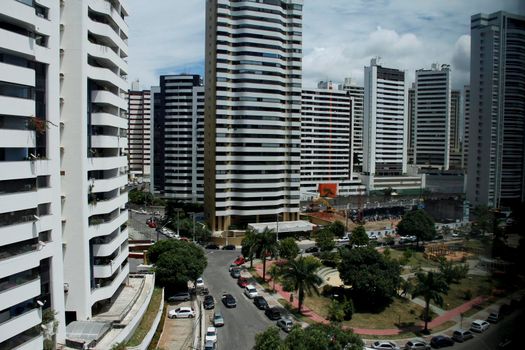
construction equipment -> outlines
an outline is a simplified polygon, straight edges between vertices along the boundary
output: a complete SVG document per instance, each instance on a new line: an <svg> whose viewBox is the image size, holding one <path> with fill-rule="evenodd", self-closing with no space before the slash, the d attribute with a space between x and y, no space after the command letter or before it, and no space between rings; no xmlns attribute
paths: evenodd
<svg viewBox="0 0 525 350"><path fill-rule="evenodd" d="M309 206L309 208L313 211L317 211L313 208L318 208L319 211L320 209L320 205L324 206L326 208L324 211L329 213L333 213L336 211L335 210L332 206L327 200L322 197L315 198Z"/></svg>

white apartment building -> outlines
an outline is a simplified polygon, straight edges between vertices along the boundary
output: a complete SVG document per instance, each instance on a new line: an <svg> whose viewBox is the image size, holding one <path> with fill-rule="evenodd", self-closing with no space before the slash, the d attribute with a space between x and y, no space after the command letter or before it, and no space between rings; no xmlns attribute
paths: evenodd
<svg viewBox="0 0 525 350"><path fill-rule="evenodd" d="M523 63L523 49L525 45L525 16L503 12L489 14L478 14L471 17L470 107L467 199L474 205L482 204L492 207L519 205L525 200L525 122L525 96L523 87L525 83L525 67Z"/></svg>
<svg viewBox="0 0 525 350"><path fill-rule="evenodd" d="M460 90L451 89L451 94L450 122L450 141L449 164L449 169L455 169L457 170L462 169L462 145L461 122L462 115L461 98L461 94Z"/></svg>
<svg viewBox="0 0 525 350"><path fill-rule="evenodd" d="M462 135L463 133L462 148L462 168L466 170L468 167L468 156L470 132L470 85L465 85L463 89L463 98L462 102L463 118L463 130Z"/></svg>
<svg viewBox="0 0 525 350"><path fill-rule="evenodd" d="M449 169L450 152L451 144L450 138L451 114L451 83L450 70L448 65L444 65L432 64L431 69L424 69L416 70L415 89L415 112L413 121L414 125L414 164L422 168L431 168L445 170Z"/></svg>
<svg viewBox="0 0 525 350"><path fill-rule="evenodd" d="M121 286L127 282L129 269L128 258L127 202L128 162L125 152L127 145L127 104L126 95L128 88L127 75L128 27L125 21L127 14L126 1L91 0L87 1L61 1L60 90L57 94L61 100L60 121L60 155L62 218L62 229L64 264L64 282L70 287L65 296L66 322L91 319L117 292Z"/></svg>
<svg viewBox="0 0 525 350"><path fill-rule="evenodd" d="M408 119L408 137L407 158L408 164L414 164L414 147L415 125L414 121L415 117L415 84L414 82L410 88L409 87L408 94L408 109L407 113Z"/></svg>
<svg viewBox="0 0 525 350"><path fill-rule="evenodd" d="M43 338L39 329L43 313L52 308L58 313L54 318L59 321L57 340L63 340L65 336L64 307L64 291L61 226L60 169L60 134L61 130L60 115L59 88L60 10L58 1L41 0L37 2L27 1L3 0L0 5L0 212L0 349L43 349Z"/></svg>
<svg viewBox="0 0 525 350"><path fill-rule="evenodd" d="M154 192L168 199L176 199L195 203L204 201L204 91L201 77L197 75L182 74L161 76L159 91L155 92L154 113L154 169L153 184Z"/></svg>
<svg viewBox="0 0 525 350"><path fill-rule="evenodd" d="M129 174L132 180L143 181L149 182L151 163L151 90L141 90L139 85L134 82L131 89L128 92L128 145L129 167Z"/></svg>
<svg viewBox="0 0 525 350"><path fill-rule="evenodd" d="M302 94L301 119L301 192L325 194L322 189L330 189L329 197L341 194L339 184L344 181L348 181L351 177L350 165L351 125L352 104L348 91L339 90L330 83L326 84L320 82L317 89L303 89Z"/></svg>
<svg viewBox="0 0 525 350"><path fill-rule="evenodd" d="M385 176L406 174L407 162L407 100L408 86L405 79L405 72L395 69L381 67L374 57L369 67L365 67L364 125L364 155L363 170L366 175Z"/></svg>
<svg viewBox="0 0 525 350"><path fill-rule="evenodd" d="M364 87L356 85L354 81L350 78L345 78L342 86L340 86L343 90L348 91L352 101L352 112L351 135L351 168L352 172L362 172L363 156L363 137L364 109L363 105L364 101Z"/></svg>
<svg viewBox="0 0 525 350"><path fill-rule="evenodd" d="M258 1L208 0L206 10L205 154L205 215L213 231L224 231L230 229L243 229L250 223L274 221L280 216L281 221L298 220L300 189L300 157L302 30L302 0L262 0Z"/></svg>

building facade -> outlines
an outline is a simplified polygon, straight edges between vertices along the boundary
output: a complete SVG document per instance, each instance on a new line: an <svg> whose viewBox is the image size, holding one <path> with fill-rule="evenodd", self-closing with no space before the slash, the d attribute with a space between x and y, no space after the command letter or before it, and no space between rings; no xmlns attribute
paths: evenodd
<svg viewBox="0 0 525 350"><path fill-rule="evenodd" d="M138 181L144 181L149 182L151 163L151 90L140 90L140 85L132 83L132 89L128 91L128 146L129 168L129 173L131 180Z"/></svg>
<svg viewBox="0 0 525 350"><path fill-rule="evenodd" d="M351 78L345 78L342 86L340 86L343 90L348 91L352 101L352 111L351 134L351 168L352 172L359 173L362 171L363 157L363 117L364 87L356 85Z"/></svg>
<svg viewBox="0 0 525 350"><path fill-rule="evenodd" d="M493 207L523 203L525 192L524 162L525 106L525 71L523 47L525 46L525 17L504 12L497 12L492 14L478 14L471 17L470 113L468 167L468 185L467 198L474 205L484 204Z"/></svg>
<svg viewBox="0 0 525 350"><path fill-rule="evenodd" d="M462 108L461 101L461 94L460 90L456 90L452 89L451 92L450 124L450 140L449 163L449 169L453 169L458 170L462 169L462 158L463 150L462 152L463 143L461 129Z"/></svg>
<svg viewBox="0 0 525 350"><path fill-rule="evenodd" d="M351 178L351 159L350 155L351 135L351 116L352 106L350 97L348 92L333 87L331 83L326 84L320 83L317 89L303 89L302 94L301 119L301 192L318 193L322 195L334 196L340 194L341 190L339 184Z"/></svg>
<svg viewBox="0 0 525 350"><path fill-rule="evenodd" d="M414 164L422 168L431 168L443 170L448 170L449 166L451 143L450 139L451 131L451 89L450 70L448 65L444 65L432 64L431 69L422 69L416 71L415 89L415 112L413 120L414 126L414 136L413 140L414 148Z"/></svg>
<svg viewBox="0 0 525 350"><path fill-rule="evenodd" d="M204 160L204 89L200 75L168 75L160 77L159 91L155 93L154 102L154 142L153 151L155 163L154 167L153 186L154 192L166 198L192 202L202 202L204 198L203 182Z"/></svg>
<svg viewBox="0 0 525 350"><path fill-rule="evenodd" d="M408 109L407 113L408 121L408 137L407 144L408 142L407 151L407 158L408 164L414 164L414 149L415 127L415 83L413 83L411 88L409 88L408 93Z"/></svg>
<svg viewBox="0 0 525 350"><path fill-rule="evenodd" d="M298 219L300 194L300 140L302 57L302 0L264 0L258 1L208 0L206 6L206 74L205 91L206 99L205 122L205 216L213 231L245 228L247 224L278 220L285 221Z"/></svg>
<svg viewBox="0 0 525 350"><path fill-rule="evenodd" d="M463 133L462 148L462 168L466 171L468 168L468 152L469 148L470 120L470 85L465 85L463 89L462 109L463 111L463 128L462 135Z"/></svg>

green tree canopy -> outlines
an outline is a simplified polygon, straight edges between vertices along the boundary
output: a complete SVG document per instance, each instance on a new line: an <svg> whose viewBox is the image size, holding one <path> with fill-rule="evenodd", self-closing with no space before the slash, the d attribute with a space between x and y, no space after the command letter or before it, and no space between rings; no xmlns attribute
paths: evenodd
<svg viewBox="0 0 525 350"><path fill-rule="evenodd" d="M432 240L436 235L435 223L431 216L422 209L418 209L405 213L402 219L397 226L397 232L402 236L416 236L418 246L420 241Z"/></svg>
<svg viewBox="0 0 525 350"><path fill-rule="evenodd" d="M351 292L355 305L364 305L369 306L372 310L385 307L397 293L397 289L400 283L400 267L398 262L388 259L371 247L360 248L341 250L342 258L338 268L341 278L347 285L351 286Z"/></svg>
<svg viewBox="0 0 525 350"><path fill-rule="evenodd" d="M451 261L446 260L444 257L440 257L439 262L439 269L447 284L454 283L458 283L467 276L469 268L467 264L457 264Z"/></svg>
<svg viewBox="0 0 525 350"><path fill-rule="evenodd" d="M241 242L241 252L242 254L245 258L250 260L250 268L254 267L253 266L253 260L256 255L257 232L253 229L252 228L248 228L245 232L245 236Z"/></svg>
<svg viewBox="0 0 525 350"><path fill-rule="evenodd" d="M289 350L302 350L306 349L311 350L362 350L364 344L359 336L355 334L350 330L343 330L340 326L321 324L313 324L304 329L298 327L294 327L284 342Z"/></svg>
<svg viewBox="0 0 525 350"><path fill-rule="evenodd" d="M284 259L291 260L295 259L300 252L300 250L294 238L292 237L288 237L279 241L279 256Z"/></svg>
<svg viewBox="0 0 525 350"><path fill-rule="evenodd" d="M291 260L282 268L282 275L284 279L293 285L293 289L298 292L298 312L301 313L301 308L305 297L305 293L309 295L313 292L319 294L317 287L322 283L322 279L315 273L321 264L317 259L311 256L304 257L302 256L295 260Z"/></svg>
<svg viewBox="0 0 525 350"><path fill-rule="evenodd" d="M326 229L328 229L333 235L333 236L341 238L345 235L346 231L346 228L344 224L340 221L335 221L327 226Z"/></svg>
<svg viewBox="0 0 525 350"><path fill-rule="evenodd" d="M266 261L269 256L276 256L278 249L278 243L276 239L276 232L272 229L267 227L260 233L256 234L255 239L256 241L253 250L259 253L263 261L263 280L265 279L266 273Z"/></svg>
<svg viewBox="0 0 525 350"><path fill-rule="evenodd" d="M474 220L473 222L472 229L473 233L484 234L487 232L492 232L494 228L494 221L495 219L493 211L485 205L479 205L474 208L473 213Z"/></svg>
<svg viewBox="0 0 525 350"><path fill-rule="evenodd" d="M440 307L443 303L442 294L446 294L448 291L448 285L442 275L431 272L426 273L420 272L416 274L417 282L415 287L412 292L412 298L421 297L425 300L425 323L424 332L428 332L429 308L430 301L434 301Z"/></svg>
<svg viewBox="0 0 525 350"><path fill-rule="evenodd" d="M255 339L255 343L254 350L287 350L282 341L280 337L279 330L276 326L271 326L263 332L256 334Z"/></svg>
<svg viewBox="0 0 525 350"><path fill-rule="evenodd" d="M352 246L354 245L359 246L368 245L369 243L369 238L363 225L358 225L358 226L354 228L351 235L349 244Z"/></svg>
<svg viewBox="0 0 525 350"><path fill-rule="evenodd" d="M334 236L331 230L330 230L325 227L318 232L317 233L315 237L315 240L317 245L320 249L322 251L330 251L335 248L335 245Z"/></svg>

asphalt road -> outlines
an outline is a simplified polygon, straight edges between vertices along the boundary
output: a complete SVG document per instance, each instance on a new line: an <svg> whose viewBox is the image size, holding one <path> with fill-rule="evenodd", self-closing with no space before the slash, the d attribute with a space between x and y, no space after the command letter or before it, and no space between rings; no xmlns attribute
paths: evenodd
<svg viewBox="0 0 525 350"><path fill-rule="evenodd" d="M218 329L218 350L237 350L252 349L255 343L255 335L265 330L274 323L265 316L263 311L257 309L251 300L246 297L243 292L244 290L236 284L237 280L231 277L228 271L228 267L233 261L240 254L240 250L235 251L207 250L208 265L203 275L204 281L215 301L215 308L221 310L224 319L225 325ZM230 293L237 299L237 308L226 308L221 301L221 295L224 293ZM207 312L208 317L213 314L213 309Z"/></svg>

